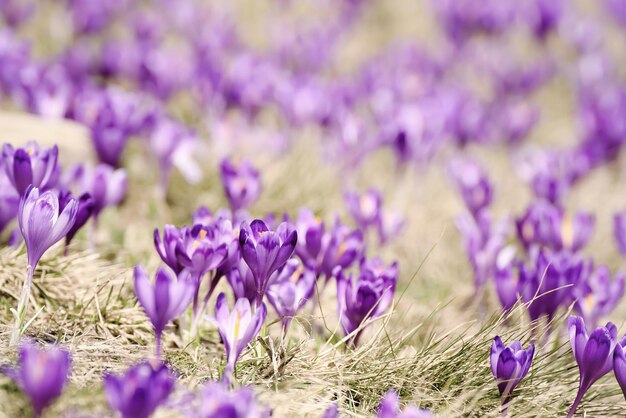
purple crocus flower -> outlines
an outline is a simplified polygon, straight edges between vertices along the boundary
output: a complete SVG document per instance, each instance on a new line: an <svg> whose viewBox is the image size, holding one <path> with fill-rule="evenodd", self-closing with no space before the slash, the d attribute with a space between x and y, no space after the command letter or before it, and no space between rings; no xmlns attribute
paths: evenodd
<svg viewBox="0 0 626 418"><path fill-rule="evenodd" d="M235 299L245 298L248 299L251 304L255 304L257 297L257 288L255 280L251 270L250 269L243 259L240 259L236 266L228 271L226 275L227 280L233 291Z"/></svg>
<svg viewBox="0 0 626 418"><path fill-rule="evenodd" d="M297 242L297 234L294 228L289 224L284 222L279 225L275 231L270 231L264 222L258 219L249 224L243 221L239 235L239 241L242 257L254 275L257 291L257 306L261 304L264 296L266 292L269 280L272 274L285 264L294 252Z"/></svg>
<svg viewBox="0 0 626 418"><path fill-rule="evenodd" d="M612 280L611 273L607 266L601 265L588 275L588 278L580 285L573 289L573 297L576 298L575 309L581 316L589 329L595 329L600 318L609 315L615 308L622 298L624 291L625 282L626 278L622 272L618 272Z"/></svg>
<svg viewBox="0 0 626 418"><path fill-rule="evenodd" d="M495 266L494 279L496 291L501 304L504 311L509 311L514 306L518 299L518 276L516 276L514 268L518 262L516 259L515 248L512 246L507 246L500 251L497 256Z"/></svg>
<svg viewBox="0 0 626 418"><path fill-rule="evenodd" d="M618 249L621 255L626 256L626 211L622 211L614 215L614 234Z"/></svg>
<svg viewBox="0 0 626 418"><path fill-rule="evenodd" d="M19 367L4 366L0 367L0 371L12 378L15 382L29 398L36 418L40 417L45 409L53 403L62 393L70 373L71 365L70 353L63 348L54 345L44 348L40 348L30 342L21 346L19 352Z"/></svg>
<svg viewBox="0 0 626 418"><path fill-rule="evenodd" d="M520 341L515 341L509 346L505 346L499 336L496 336L492 344L490 354L490 363L492 372L496 380L501 397L502 407L505 412L512 393L515 388L526 375L530 368L534 355L535 347L532 342L528 350L523 350Z"/></svg>
<svg viewBox="0 0 626 418"><path fill-rule="evenodd" d="M626 355L624 351L624 347L626 347L626 335L615 346L613 358L613 368L614 374L623 393L626 399Z"/></svg>
<svg viewBox="0 0 626 418"><path fill-rule="evenodd" d="M21 333L22 320L26 310L30 294L30 289L34 271L42 255L53 245L66 236L74 224L78 208L78 202L74 199L70 199L63 210L59 211L59 199L55 191L49 190L40 195L39 189L31 186L22 197L19 204L18 214L19 228L26 244L28 259L27 275L18 304L15 326L11 340L11 345L17 344Z"/></svg>
<svg viewBox="0 0 626 418"><path fill-rule="evenodd" d="M557 29L559 23L565 9L565 5L563 0L533 0L528 2L525 17L535 37L542 41L552 32Z"/></svg>
<svg viewBox="0 0 626 418"><path fill-rule="evenodd" d="M370 318L376 318L384 314L392 303L397 279L397 264L393 263L388 269L370 268L364 262L356 279L352 275L346 276L341 269L337 275L337 290L338 308L341 325L346 336L350 336L349 341L351 345L356 346L364 329L358 329Z"/></svg>
<svg viewBox="0 0 626 418"><path fill-rule="evenodd" d="M54 244L66 236L74 224L78 210L78 202L74 198L65 203L65 207L61 212L58 195L55 191L47 191L41 194L38 188L31 186L20 200L18 215L20 230L25 241L28 255L28 263L31 269L35 269L42 255Z"/></svg>
<svg viewBox="0 0 626 418"><path fill-rule="evenodd" d="M568 326L570 341L573 353L579 368L580 374L579 389L575 399L568 413L568 418L574 414L579 404L587 391L595 382L613 369L613 362L614 352L617 342L617 327L609 321L604 327L598 327L588 336L584 322L582 318L575 316L571 316L568 321Z"/></svg>
<svg viewBox="0 0 626 418"><path fill-rule="evenodd" d="M220 293L217 298L215 310L215 318L220 335L225 348L227 359L227 365L224 371L225 380L229 380L232 376L237 361L243 350L259 333L267 315L267 311L264 303L261 303L253 313L249 301L245 298L241 298L236 301L232 311L229 310L228 304L224 293Z"/></svg>
<svg viewBox="0 0 626 418"><path fill-rule="evenodd" d="M581 284L585 278L586 266L584 261L579 255L570 253L566 251L555 253L542 249L537 252L530 265L521 266L519 279L518 290L523 302L529 304L528 309L531 319L535 320L545 314L551 321L560 307L571 303L573 289Z"/></svg>
<svg viewBox="0 0 626 418"><path fill-rule="evenodd" d="M474 216L480 211L490 205L493 197L493 187L482 167L472 160L459 158L451 161L449 168L450 174L467 207Z"/></svg>
<svg viewBox="0 0 626 418"><path fill-rule="evenodd" d="M4 162L4 169L11 183L16 191L21 197L29 186L32 185L42 190L46 190L53 187L58 175L57 167L58 149L56 145L49 149L43 149L35 142L31 141L23 148L14 149L12 145L8 144L4 144L2 155Z"/></svg>
<svg viewBox="0 0 626 418"><path fill-rule="evenodd" d="M220 173L224 189L231 208L234 212L251 206L258 198L261 192L260 172L254 167L250 161L245 160L238 164L236 164L229 159L223 159L220 165Z"/></svg>
<svg viewBox="0 0 626 418"><path fill-rule="evenodd" d="M115 410L120 413L122 418L149 418L157 408L167 400L174 388L175 378L164 363L157 361L150 362L145 361L137 364L128 369L123 375L106 374L104 378L104 389L109 405Z"/></svg>
<svg viewBox="0 0 626 418"><path fill-rule="evenodd" d="M298 237L298 241L295 252L297 256L301 259L304 265L315 270L319 264L319 260L322 249L322 240L325 231L324 222L315 216L311 210L304 208L299 211L295 224Z"/></svg>
<svg viewBox="0 0 626 418"><path fill-rule="evenodd" d="M269 418L271 415L271 411L263 407L256 402L254 394L251 388L247 387L232 391L225 385L219 382L211 382L204 387L200 394L200 404L189 416L195 418Z"/></svg>
<svg viewBox="0 0 626 418"><path fill-rule="evenodd" d="M404 228L406 223L406 218L398 211L383 211L376 225L380 244L383 245L387 243L391 239L397 237Z"/></svg>
<svg viewBox="0 0 626 418"><path fill-rule="evenodd" d="M318 275L324 275L327 282L333 275L333 271L338 267L345 269L351 266L356 260L360 259L365 250L365 245L362 232L358 229L352 231L337 218L336 218L332 228L325 233L322 239L322 254L321 261L316 270Z"/></svg>
<svg viewBox="0 0 626 418"><path fill-rule="evenodd" d="M378 409L377 418L432 418L432 414L429 410L418 408L412 405L407 406L403 411L400 411L399 398L398 393L394 390L389 390L383 397Z"/></svg>
<svg viewBox="0 0 626 418"><path fill-rule="evenodd" d="M89 193L85 193L76 199L69 190L61 190L59 193L59 210L62 212L68 204L74 200L77 202L77 208L75 222L66 235L65 239L66 251L69 246L71 241L77 232L86 224L93 212L95 204L94 200Z"/></svg>
<svg viewBox="0 0 626 418"><path fill-rule="evenodd" d="M358 227L363 230L367 230L369 227L374 226L378 223L381 216L382 208L382 197L379 191L374 189L370 189L360 195L354 192L346 192L344 196L347 208Z"/></svg>
<svg viewBox="0 0 626 418"><path fill-rule="evenodd" d="M134 271L134 286L136 296L146 314L152 323L156 338L156 357L160 358L162 352L161 345L161 336L167 324L181 314L190 304L194 294L195 286L189 276L184 274L177 277L169 270L161 267L157 270L154 287L150 282L149 278L145 270L141 266L137 265Z"/></svg>
<svg viewBox="0 0 626 418"><path fill-rule="evenodd" d="M14 28L17 28L31 17L33 13L35 4L31 1L27 0L0 0L0 11L7 25Z"/></svg>
<svg viewBox="0 0 626 418"><path fill-rule="evenodd" d="M332 403L324 412L322 418L340 418L340 416L337 403Z"/></svg>
<svg viewBox="0 0 626 418"><path fill-rule="evenodd" d="M68 177L70 177L67 182L76 184L77 188L80 193L89 193L92 197L94 201L93 214L94 223L98 221L99 216L104 209L111 206L116 206L122 203L126 195L127 189L127 175L125 169L115 169L106 164L100 164L96 166L79 165L70 170Z"/></svg>
<svg viewBox="0 0 626 418"><path fill-rule="evenodd" d="M315 287L316 277L314 272L303 267L297 259L290 259L283 267L272 276L267 292L267 296L270 303L274 308L276 312L282 319L283 332L286 333L291 321L298 311L300 311L312 295Z"/></svg>

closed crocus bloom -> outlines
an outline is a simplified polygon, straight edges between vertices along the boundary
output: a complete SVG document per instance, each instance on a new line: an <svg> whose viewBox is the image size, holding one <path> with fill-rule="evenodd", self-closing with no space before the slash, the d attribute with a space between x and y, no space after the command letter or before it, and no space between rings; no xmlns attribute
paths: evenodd
<svg viewBox="0 0 626 418"><path fill-rule="evenodd" d="M573 295L576 300L575 309L583 318L588 329L595 329L600 318L609 315L615 308L621 299L624 293L625 277L622 272L618 272L612 280L610 269L607 266L601 265L588 275L586 280L580 285L573 289Z"/></svg>
<svg viewBox="0 0 626 418"><path fill-rule="evenodd" d="M261 192L261 185L259 172L247 159L238 164L235 163L229 159L223 159L220 165L220 173L224 189L231 208L234 212L246 208L252 205L258 198Z"/></svg>
<svg viewBox="0 0 626 418"><path fill-rule="evenodd" d="M490 205L493 197L493 188L483 168L474 161L467 159L455 159L450 162L449 168L450 174L467 207L473 215Z"/></svg>
<svg viewBox="0 0 626 418"><path fill-rule="evenodd" d="M77 200L77 209L75 221L73 225L68 232L65 238L66 250L76 233L86 224L93 212L95 203L94 200L89 193L85 193L76 199L73 196L69 190L61 190L59 193L59 210L62 212L67 205L69 203L73 200Z"/></svg>
<svg viewBox="0 0 626 418"><path fill-rule="evenodd" d="M508 311L516 304L518 297L518 277L516 276L514 268L518 262L515 257L515 248L512 246L507 246L500 251L496 259L494 278L497 295L504 310Z"/></svg>
<svg viewBox="0 0 626 418"><path fill-rule="evenodd" d="M152 285L146 271L140 266L136 266L134 272L134 282L135 294L141 305L144 311L152 323L156 338L156 355L158 359L161 355L161 338L163 331L168 323L180 315L190 304L194 294L195 286L189 276L184 274L179 277L167 269L162 267L157 270L154 286Z"/></svg>
<svg viewBox="0 0 626 418"><path fill-rule="evenodd" d="M51 346L40 348L33 344L28 343L21 346L19 353L19 363L17 367L7 366L1 366L0 371L12 378L15 382L30 399L35 418L41 417L43 411L55 401L62 393L68 378L71 367L70 352L58 346Z"/></svg>
<svg viewBox="0 0 626 418"><path fill-rule="evenodd" d="M215 318L219 333L225 348L227 359L227 365L225 371L225 380L229 380L234 372L235 365L244 348L258 335L265 320L267 312L264 303L261 303L253 313L249 301L245 298L241 298L236 301L232 311L229 309L225 293L220 293L217 298L215 310Z"/></svg>
<svg viewBox="0 0 626 418"><path fill-rule="evenodd" d="M299 211L295 224L298 237L298 243L295 252L305 265L311 268L315 269L319 262L320 255L322 248L322 240L325 230L324 223L318 218L308 209L304 208Z"/></svg>
<svg viewBox="0 0 626 418"><path fill-rule="evenodd" d="M9 144L5 144L3 148L4 169L11 183L16 191L20 196L24 194L28 186L32 185L40 189L45 190L53 187L58 175L57 167L58 149L56 145L49 149L43 149L35 142L30 141L24 148L15 149Z"/></svg>
<svg viewBox="0 0 626 418"><path fill-rule="evenodd" d="M532 342L528 350L523 350L520 341L515 341L509 346L505 346L499 336L496 336L492 344L490 354L490 363L492 372L497 382L502 404L503 410L506 410L511 394L520 381L525 377L529 370L534 356L535 347Z"/></svg>
<svg viewBox="0 0 626 418"><path fill-rule="evenodd" d="M368 228L377 224L381 215L382 205L382 197L379 191L371 189L360 195L354 192L345 192L345 200L348 211L353 218L356 224L360 229L365 230Z"/></svg>
<svg viewBox="0 0 626 418"><path fill-rule="evenodd" d="M624 336L620 342L615 345L613 359L613 368L614 374L626 399L626 354L624 349L626 346L626 336Z"/></svg>
<svg viewBox="0 0 626 418"><path fill-rule="evenodd" d="M617 245L619 251L622 256L626 256L626 211L614 214L614 234Z"/></svg>
<svg viewBox="0 0 626 418"><path fill-rule="evenodd" d="M397 268L395 262L390 269L396 274L375 274L373 270L362 269L356 279L351 274L347 277L342 270L337 275L337 294L339 315L342 327L346 336L356 333L350 337L350 344L357 345L363 330L357 330L369 318L376 318L385 313L392 303L397 279Z"/></svg>
<svg viewBox="0 0 626 418"><path fill-rule="evenodd" d="M383 211L376 226L379 238L379 242L383 245L392 239L397 237L404 228L406 223L406 218L400 211Z"/></svg>
<svg viewBox="0 0 626 418"><path fill-rule="evenodd" d="M559 209L555 206L543 201L539 201L530 205L527 209L524 215L516 220L516 225L518 238L526 250L532 245L538 245L547 246L551 248L559 248L561 245L560 234L562 221L562 217Z"/></svg>
<svg viewBox="0 0 626 418"><path fill-rule="evenodd" d="M421 409L411 405L407 406L402 412L400 409L398 393L394 390L389 390L383 397L378 409L377 418L431 418L432 414L429 410Z"/></svg>
<svg viewBox="0 0 626 418"><path fill-rule="evenodd" d="M107 207L120 205L127 194L127 175L125 170L121 169L114 169L110 166L105 164L100 164L94 167L85 166L83 170L79 185L79 188L82 193L89 193L94 200L93 218L97 219L102 211Z"/></svg>
<svg viewBox="0 0 626 418"><path fill-rule="evenodd" d="M257 293L257 288L255 280L251 270L250 269L243 259L240 259L236 266L226 273L227 280L233 291L235 299L246 298L252 304L256 303Z"/></svg>
<svg viewBox="0 0 626 418"><path fill-rule="evenodd" d="M174 388L175 378L164 363L157 361L151 362L145 361L131 367L122 375L106 374L104 378L104 389L108 402L112 409L120 413L122 418L149 418L157 408L167 400Z"/></svg>
<svg viewBox="0 0 626 418"><path fill-rule="evenodd" d="M578 365L580 373L579 389L575 399L568 413L568 417L572 417L578 406L588 389L599 379L613 369L613 364L614 350L617 343L617 328L610 321L606 326L597 328L588 336L583 319L576 316L571 316L568 321L568 329L572 351Z"/></svg>
<svg viewBox="0 0 626 418"><path fill-rule="evenodd" d="M188 415L191 418L269 418L271 415L271 411L263 407L256 402L254 394L251 388L247 387L232 391L223 383L211 382L204 387L200 394L200 405Z"/></svg>
<svg viewBox="0 0 626 418"><path fill-rule="evenodd" d="M8 178L4 172L0 171L0 235L4 230L17 216L20 199L20 197L11 185Z"/></svg>
<svg viewBox="0 0 626 418"><path fill-rule="evenodd" d="M61 212L57 193L53 191L47 191L41 194L38 188L33 187L27 191L20 201L18 218L21 233L26 243L29 266L34 270L45 251L66 236L74 224L78 208L78 202L74 198L65 203L65 207Z"/></svg>
<svg viewBox="0 0 626 418"><path fill-rule="evenodd" d="M185 267L179 262L176 250L182 239L182 234L180 229L173 225L165 225L163 229L163 237L161 238L158 228L154 230L154 243L156 250L163 262L171 268L177 274L181 272Z"/></svg>
<svg viewBox="0 0 626 418"><path fill-rule="evenodd" d="M294 252L297 242L297 234L294 228L287 223L282 223L277 227L276 231L270 231L264 222L260 220L254 220L250 225L246 222L242 223L241 229L239 235L239 241L242 257L249 267L254 276L257 288L257 306L261 304L267 288L270 276L287 262Z"/></svg>
<svg viewBox="0 0 626 418"><path fill-rule="evenodd" d="M314 272L303 267L297 259L290 259L270 280L271 283L267 291L267 296L270 303L274 308L276 312L282 319L283 331L286 332L292 319L302 308L311 297L315 287L316 278Z"/></svg>
<svg viewBox="0 0 626 418"><path fill-rule="evenodd" d="M365 249L365 244L363 238L363 234L359 229L352 231L337 218L332 227L322 238L322 254L321 263L318 268L317 274L325 276L327 282L332 276L334 270L338 267L345 269L351 266L356 260L360 259Z"/></svg>

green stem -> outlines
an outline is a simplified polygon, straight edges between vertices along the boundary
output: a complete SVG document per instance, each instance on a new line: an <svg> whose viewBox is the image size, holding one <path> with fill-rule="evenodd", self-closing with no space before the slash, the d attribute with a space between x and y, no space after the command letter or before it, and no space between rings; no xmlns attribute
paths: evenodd
<svg viewBox="0 0 626 418"><path fill-rule="evenodd" d="M10 346L14 346L18 345L22 331L23 319L28 306L28 302L30 297L30 291L33 278L34 268L28 264L26 277L20 297L16 313L15 323L12 334L10 342Z"/></svg>

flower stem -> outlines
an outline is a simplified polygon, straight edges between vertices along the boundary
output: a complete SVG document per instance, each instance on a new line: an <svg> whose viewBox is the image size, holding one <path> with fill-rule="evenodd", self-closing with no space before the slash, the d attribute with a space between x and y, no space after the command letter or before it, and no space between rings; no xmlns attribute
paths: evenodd
<svg viewBox="0 0 626 418"><path fill-rule="evenodd" d="M573 404L572 404L568 413L567 418L571 418L574 414L582 399L586 391L586 388L584 388L582 382L580 383L579 389Z"/></svg>
<svg viewBox="0 0 626 418"><path fill-rule="evenodd" d="M15 323L10 342L10 346L16 346L19 342L22 331L22 325L24 316L27 309L28 303L30 296L30 291L33 278L34 271L34 267L28 264L26 278L24 282L23 288L19 299L15 317Z"/></svg>
<svg viewBox="0 0 626 418"><path fill-rule="evenodd" d="M157 333L156 336L155 352L156 358L157 360L161 360L162 354L162 335L161 333Z"/></svg>

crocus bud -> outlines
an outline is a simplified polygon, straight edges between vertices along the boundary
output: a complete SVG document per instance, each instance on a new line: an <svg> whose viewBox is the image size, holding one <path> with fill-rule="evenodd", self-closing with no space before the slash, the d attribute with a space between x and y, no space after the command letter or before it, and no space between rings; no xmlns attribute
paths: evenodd
<svg viewBox="0 0 626 418"><path fill-rule="evenodd" d="M55 401L62 393L68 378L71 366L70 352L60 347L52 346L40 348L33 344L29 343L21 346L19 353L19 367L4 366L0 367L1 372L11 377L30 399L35 417L40 417L43 411Z"/></svg>
<svg viewBox="0 0 626 418"><path fill-rule="evenodd" d="M239 235L239 243L242 257L249 267L254 276L257 289L257 305L260 305L266 292L270 276L277 270L284 265L294 252L297 242L297 234L294 228L287 223L282 223L277 227L276 231L270 231L264 222L260 220L254 220L250 225L246 222L242 223L241 229Z"/></svg>
<svg viewBox="0 0 626 418"><path fill-rule="evenodd" d="M523 350L520 341L515 341L509 346L505 346L499 336L496 336L492 344L490 354L490 363L492 372L497 383L501 398L503 409L505 409L510 399L511 394L520 381L525 377L529 370L534 356L535 347L532 342L528 350Z"/></svg>
<svg viewBox="0 0 626 418"><path fill-rule="evenodd" d="M122 375L106 374L104 378L104 388L109 405L115 410L120 413L122 418L149 418L157 408L166 401L174 388L175 378L164 364L160 362L149 362L145 361L131 367Z"/></svg>
<svg viewBox="0 0 626 418"><path fill-rule="evenodd" d="M229 309L225 293L220 293L217 298L215 310L215 318L219 333L222 339L226 353L227 359L227 367L225 371L225 376L228 380L234 371L236 363L244 348L258 335L265 320L267 312L264 303L261 303L253 314L248 300L244 298L238 299L235 304L232 311Z"/></svg>
<svg viewBox="0 0 626 418"><path fill-rule="evenodd" d="M313 294L316 278L314 272L303 267L297 259L290 259L279 271L274 274L270 280L271 283L267 292L267 296L270 303L274 308L277 314L282 318L283 330L286 331L291 321L298 311L300 311Z"/></svg>
<svg viewBox="0 0 626 418"><path fill-rule="evenodd" d="M339 315L342 327L346 336L353 334L349 340L352 345L357 345L363 330L358 328L369 318L376 318L385 313L392 303L397 279L397 264L393 263L387 272L378 271L362 267L358 276L354 279L352 274L346 276L342 270L337 275L337 294Z"/></svg>
<svg viewBox="0 0 626 418"><path fill-rule="evenodd" d="M161 354L161 335L167 324L181 314L190 305L195 289L195 285L187 274L177 278L171 271L162 267L157 270L154 287L150 282L149 278L145 270L140 266L136 266L134 272L134 281L135 293L144 311L152 323L156 337L156 349L157 359Z"/></svg>
<svg viewBox="0 0 626 418"><path fill-rule="evenodd" d="M299 211L295 225L298 237L298 243L295 252L305 265L311 268L315 269L319 263L320 253L322 249L322 239L325 230L324 223L313 214L309 209L304 208Z"/></svg>
<svg viewBox="0 0 626 418"><path fill-rule="evenodd" d="M61 190L59 193L59 210L62 212L69 202L76 200L77 202L77 210L75 222L68 232L65 239L66 247L68 246L75 235L86 223L89 219L93 212L95 202L89 193L82 194L77 200L73 197L72 193L68 190Z"/></svg>
<svg viewBox="0 0 626 418"><path fill-rule="evenodd" d="M104 164L100 164L94 167L90 166L81 166L76 169L75 178L78 188L81 193L89 193L92 197L94 201L93 214L94 219L98 219L99 215L105 208L118 205L122 202L126 195L127 189L127 175L125 170L121 169L114 169L108 165Z"/></svg>
<svg viewBox="0 0 626 418"><path fill-rule="evenodd" d="M467 207L473 215L490 205L493 197L493 187L484 170L478 163L468 159L453 159L449 166L449 171L452 178Z"/></svg>
<svg viewBox="0 0 626 418"><path fill-rule="evenodd" d="M375 226L378 222L379 224L382 211L382 197L379 191L371 189L360 195L354 192L345 192L345 200L347 208L352 217L355 221L357 227L363 230L367 230L371 226Z"/></svg>
<svg viewBox="0 0 626 418"><path fill-rule="evenodd" d="M626 355L624 349L626 346L626 336L624 336L619 343L615 345L614 353L613 358L613 368L614 374L623 393L626 399Z"/></svg>
<svg viewBox="0 0 626 418"><path fill-rule="evenodd" d="M238 164L233 163L230 159L223 159L220 165L220 173L224 189L231 208L234 211L247 208L253 204L258 198L261 192L261 185L259 172L249 161L245 160Z"/></svg>
<svg viewBox="0 0 626 418"><path fill-rule="evenodd" d="M30 141L26 144L25 148L14 149L11 144L5 144L3 148L4 169L11 183L16 191L20 196L24 194L28 186L32 185L37 188L44 190L53 187L58 175L57 167L58 149L56 145L49 149L43 149L35 142Z"/></svg>
<svg viewBox="0 0 626 418"><path fill-rule="evenodd" d="M42 255L53 245L66 236L74 224L78 208L78 202L74 199L70 199L64 209L60 212L58 194L53 191L47 191L40 195L39 188L30 188L21 199L18 212L19 226L27 248L29 266L34 270Z"/></svg>
<svg viewBox="0 0 626 418"><path fill-rule="evenodd" d="M613 369L614 350L616 346L617 330L616 326L610 322L605 325L607 326L597 328L588 336L583 319L576 316L571 316L568 321L568 329L572 350L580 371L579 389L575 399L568 413L568 417L572 417L578 406L588 389L599 379Z"/></svg>

